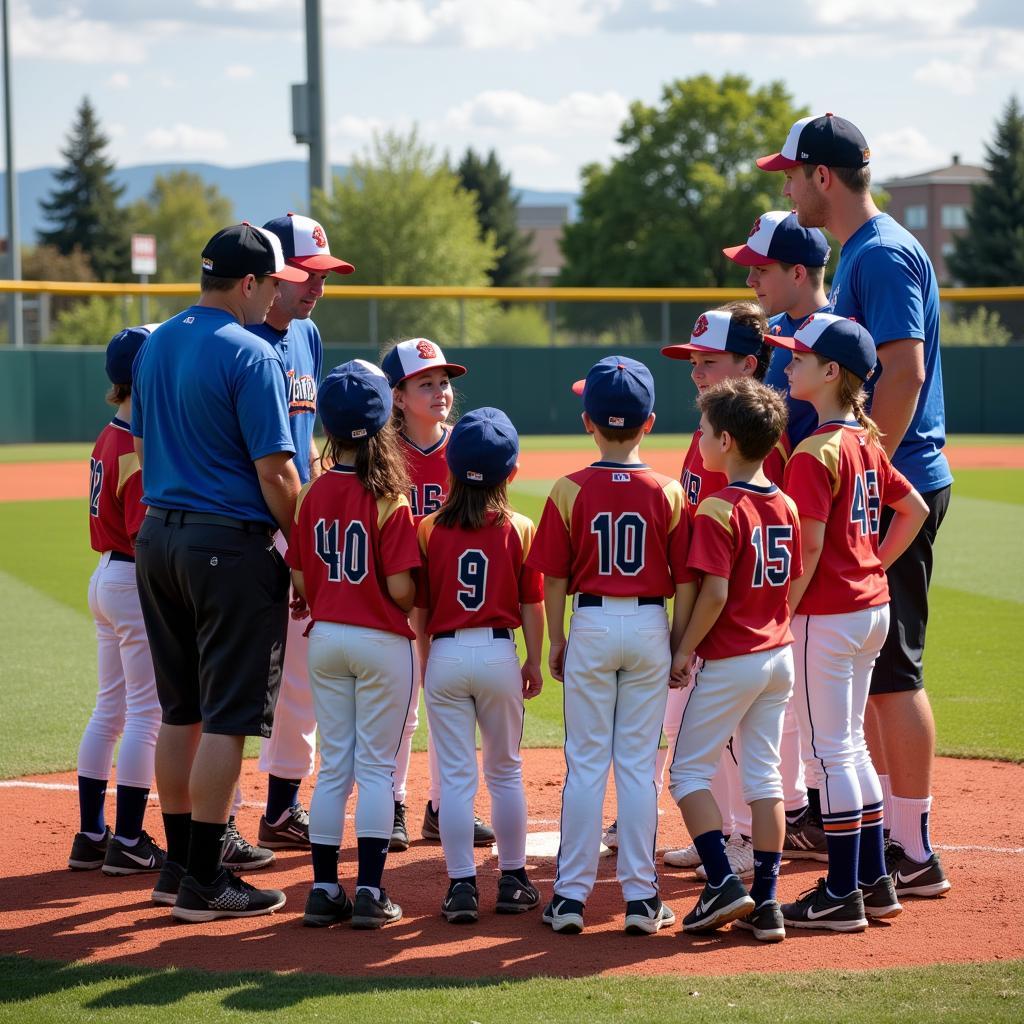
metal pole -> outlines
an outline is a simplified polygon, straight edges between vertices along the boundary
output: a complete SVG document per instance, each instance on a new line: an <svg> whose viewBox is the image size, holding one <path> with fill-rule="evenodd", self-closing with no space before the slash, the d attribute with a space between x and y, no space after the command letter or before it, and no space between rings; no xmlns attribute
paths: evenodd
<svg viewBox="0 0 1024 1024"><path fill-rule="evenodd" d="M670 344L670 335L671 331L670 320L670 308L668 302L663 302L660 304L661 308L661 342L664 347Z"/></svg>
<svg viewBox="0 0 1024 1024"><path fill-rule="evenodd" d="M2 0L3 91L4 95L5 145L7 240L9 255L9 272L11 280L21 280L21 262L17 196L17 171L14 159L14 130L12 112L13 103L11 81L9 32L9 0ZM23 297L21 292L10 293L9 318L9 342L20 349L24 345L23 324Z"/></svg>
<svg viewBox="0 0 1024 1024"><path fill-rule="evenodd" d="M312 213L314 191L321 191L330 196L331 182L328 163L326 129L326 107L323 88L323 52L321 7L320 0L306 0L305 6L306 20L307 86L309 125L309 175L310 213Z"/></svg>
<svg viewBox="0 0 1024 1024"><path fill-rule="evenodd" d="M147 293L140 296L140 323L145 324L149 323L149 297ZM140 284L144 285L149 283L149 276L144 274L139 276Z"/></svg>

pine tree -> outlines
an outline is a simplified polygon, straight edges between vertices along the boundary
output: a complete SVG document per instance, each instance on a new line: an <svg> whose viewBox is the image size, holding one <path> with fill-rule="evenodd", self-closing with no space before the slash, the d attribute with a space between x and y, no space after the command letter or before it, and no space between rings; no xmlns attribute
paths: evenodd
<svg viewBox="0 0 1024 1024"><path fill-rule="evenodd" d="M67 256L78 246L87 255L97 276L104 281L126 277L129 267L129 244L125 212L117 205L125 189L113 181L114 164L103 153L109 141L102 132L92 104L86 96L78 108L62 155L67 163L55 172L56 186L41 204L45 217L54 227L39 232L39 243L53 246Z"/></svg>
<svg viewBox="0 0 1024 1024"><path fill-rule="evenodd" d="M947 263L956 281L968 286L1024 285L1024 115L1016 98L1011 96L1001 118L997 120L994 141L986 146L987 182L974 186L972 205L967 217L967 231L955 239L955 248Z"/></svg>
<svg viewBox="0 0 1024 1024"><path fill-rule="evenodd" d="M517 225L518 197L513 194L510 175L503 171L495 152L491 150L485 159L469 148L456 169L463 189L476 194L478 207L477 212L481 238L492 232L501 253L497 264L490 273L491 283L496 286L515 287L529 284L531 280L530 268L533 262L530 236L521 232Z"/></svg>

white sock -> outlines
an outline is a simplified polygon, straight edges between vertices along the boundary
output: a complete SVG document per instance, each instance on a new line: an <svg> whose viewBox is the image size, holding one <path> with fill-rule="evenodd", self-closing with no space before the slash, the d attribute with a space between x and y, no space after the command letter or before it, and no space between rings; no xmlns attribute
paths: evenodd
<svg viewBox="0 0 1024 1024"><path fill-rule="evenodd" d="M124 846L130 848L134 847L138 844L140 836L130 839L115 834L114 838Z"/></svg>
<svg viewBox="0 0 1024 1024"><path fill-rule="evenodd" d="M910 859L920 863L928 860L932 853L929 838L929 820L932 798L916 799L892 796L893 813L891 831L891 838L901 845Z"/></svg>
<svg viewBox="0 0 1024 1024"><path fill-rule="evenodd" d="M106 833L105 831L100 833L92 833L88 832L82 833L93 842L99 842L105 837Z"/></svg>
<svg viewBox="0 0 1024 1024"><path fill-rule="evenodd" d="M381 896L381 889L362 885L357 887L357 892L361 891L365 891L371 894L372 897L376 900L380 900Z"/></svg>
<svg viewBox="0 0 1024 1024"><path fill-rule="evenodd" d="M340 885L336 883L314 882L313 887L314 890L319 889L324 891L333 899L337 899L340 894Z"/></svg>
<svg viewBox="0 0 1024 1024"><path fill-rule="evenodd" d="M888 774L879 774L878 777L882 789L883 807L883 827L891 830L891 824L893 817L892 794L890 778Z"/></svg>

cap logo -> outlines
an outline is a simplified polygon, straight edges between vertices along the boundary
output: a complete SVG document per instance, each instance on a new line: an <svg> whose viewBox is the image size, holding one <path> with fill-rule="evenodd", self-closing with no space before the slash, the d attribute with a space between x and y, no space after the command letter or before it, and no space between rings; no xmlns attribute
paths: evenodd
<svg viewBox="0 0 1024 1024"><path fill-rule="evenodd" d="M426 340L422 340L417 343L416 348L420 358L426 360L434 359L438 357L437 349L432 343Z"/></svg>
<svg viewBox="0 0 1024 1024"><path fill-rule="evenodd" d="M625 426L624 417L613 416L608 417L608 426L615 428L621 428Z"/></svg>
<svg viewBox="0 0 1024 1024"><path fill-rule="evenodd" d="M799 326L798 330L802 330L814 321L816 315L811 314Z"/></svg>
<svg viewBox="0 0 1024 1024"><path fill-rule="evenodd" d="M312 233L312 240L318 248L327 248L327 239L323 228L318 224L314 226Z"/></svg>
<svg viewBox="0 0 1024 1024"><path fill-rule="evenodd" d="M761 225L761 218L760 216L756 218L750 231L748 237L752 237L757 234L760 229Z"/></svg>
<svg viewBox="0 0 1024 1024"><path fill-rule="evenodd" d="M203 256L202 261L202 269L208 272L212 272L214 265L212 259Z"/></svg>
<svg viewBox="0 0 1024 1024"><path fill-rule="evenodd" d="M777 324L770 328L770 333L774 335L781 336L782 332L781 325Z"/></svg>
<svg viewBox="0 0 1024 1024"><path fill-rule="evenodd" d="M484 478L482 473L475 471L467 470L465 475L467 479L476 482L482 482Z"/></svg>
<svg viewBox="0 0 1024 1024"><path fill-rule="evenodd" d="M705 314L701 314L695 323L692 332L692 337L699 337L706 333L709 329L709 322Z"/></svg>
<svg viewBox="0 0 1024 1024"><path fill-rule="evenodd" d="M366 428L359 428L351 432L351 436L353 439L362 438L367 436L367 432Z"/></svg>
<svg viewBox="0 0 1024 1024"><path fill-rule="evenodd" d="M866 147L863 151L863 157L865 161L869 160L871 153L870 148Z"/></svg>

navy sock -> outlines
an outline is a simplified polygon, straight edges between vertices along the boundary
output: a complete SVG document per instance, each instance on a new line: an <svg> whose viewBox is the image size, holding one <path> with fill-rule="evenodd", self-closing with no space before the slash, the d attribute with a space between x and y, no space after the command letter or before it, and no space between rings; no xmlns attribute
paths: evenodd
<svg viewBox="0 0 1024 1024"><path fill-rule="evenodd" d="M314 883L331 884L338 884L338 876L339 847L311 842L311 850L313 869Z"/></svg>
<svg viewBox="0 0 1024 1024"><path fill-rule="evenodd" d="M116 825L115 834L119 837L125 839L138 839L141 834L143 822L148 803L149 789L122 785L117 785L116 790Z"/></svg>
<svg viewBox="0 0 1024 1024"><path fill-rule="evenodd" d="M458 878L450 878L450 885L453 885L461 883L468 883L476 887L476 875L475 875Z"/></svg>
<svg viewBox="0 0 1024 1024"><path fill-rule="evenodd" d="M197 821L193 819L191 823L187 868L187 872L201 885L209 885L217 876L221 868L221 859L226 835L227 823L213 823Z"/></svg>
<svg viewBox="0 0 1024 1024"><path fill-rule="evenodd" d="M823 820L828 852L828 867L827 884L829 892L836 897L844 897L858 887L858 869L860 838L860 811L849 811L824 815Z"/></svg>
<svg viewBox="0 0 1024 1024"><path fill-rule="evenodd" d="M357 841L358 864L357 873L357 886L380 889L390 839L383 839L367 837L359 837Z"/></svg>
<svg viewBox="0 0 1024 1024"><path fill-rule="evenodd" d="M184 867L187 863L190 843L191 823L191 813L181 813L175 814L163 813L162 815L167 846L166 851L168 860L176 863Z"/></svg>
<svg viewBox="0 0 1024 1024"><path fill-rule="evenodd" d="M815 788L808 788L807 792L808 806L812 823L820 825L822 822L822 815L820 801L820 791Z"/></svg>
<svg viewBox="0 0 1024 1024"><path fill-rule="evenodd" d="M106 826L104 808L105 797L108 784L108 780L95 779L78 775L78 790L80 810L80 831L95 834L104 834Z"/></svg>
<svg viewBox="0 0 1024 1024"><path fill-rule="evenodd" d="M753 856L754 870L754 878L750 893L756 907L769 900L776 900L776 889L781 860L781 852L769 852L754 850Z"/></svg>
<svg viewBox="0 0 1024 1024"><path fill-rule="evenodd" d="M708 883L713 887L718 887L732 871L725 853L726 838L721 830L713 830L704 833L694 838L694 843L700 856L707 875Z"/></svg>
<svg viewBox="0 0 1024 1024"><path fill-rule="evenodd" d="M886 872L884 856L883 819L883 806L881 801L863 807L862 817L858 873L861 884L871 885L878 881Z"/></svg>
<svg viewBox="0 0 1024 1024"><path fill-rule="evenodd" d="M805 805L798 809L793 811L785 810L785 815L786 823L790 825L796 824L809 810L809 806L805 804Z"/></svg>
<svg viewBox="0 0 1024 1024"><path fill-rule="evenodd" d="M269 773L268 780L267 799L265 817L270 824L277 824L286 811L297 804L301 780L284 779Z"/></svg>
<svg viewBox="0 0 1024 1024"><path fill-rule="evenodd" d="M925 810L921 815L921 834L922 842L926 855L930 858L934 852L931 846L930 839L930 811Z"/></svg>
<svg viewBox="0 0 1024 1024"><path fill-rule="evenodd" d="M519 881L524 884L530 884L528 876L525 867L517 869L502 871L502 874L516 878Z"/></svg>

